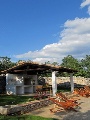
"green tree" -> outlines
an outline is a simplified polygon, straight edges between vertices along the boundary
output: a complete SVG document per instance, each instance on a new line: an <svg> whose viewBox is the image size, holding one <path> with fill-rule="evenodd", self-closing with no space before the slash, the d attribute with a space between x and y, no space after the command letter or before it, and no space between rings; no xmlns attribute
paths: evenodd
<svg viewBox="0 0 90 120"><path fill-rule="evenodd" d="M62 59L61 67L62 66L68 68L69 68L79 71L74 75L79 76L83 76L83 71L80 61L79 61L72 56L70 55L67 56L63 58L65 59ZM64 76L68 76L68 74L66 73L64 73Z"/></svg>
<svg viewBox="0 0 90 120"><path fill-rule="evenodd" d="M17 64L13 62L11 62L11 59L6 56L7 57L0 57L0 70L4 70L10 68L15 65Z"/></svg>
<svg viewBox="0 0 90 120"><path fill-rule="evenodd" d="M74 56L68 55L66 58L65 56L63 60L62 58L62 61L61 66L74 69L78 69L77 68L79 65L78 60L73 57Z"/></svg>
<svg viewBox="0 0 90 120"><path fill-rule="evenodd" d="M45 62L45 64L51 64L50 61L46 61L48 62Z"/></svg>
<svg viewBox="0 0 90 120"><path fill-rule="evenodd" d="M90 55L86 55L86 57L85 58L81 60L81 64L84 71L85 77L90 77Z"/></svg>
<svg viewBox="0 0 90 120"><path fill-rule="evenodd" d="M56 62L53 62L52 65L57 66L60 64Z"/></svg>

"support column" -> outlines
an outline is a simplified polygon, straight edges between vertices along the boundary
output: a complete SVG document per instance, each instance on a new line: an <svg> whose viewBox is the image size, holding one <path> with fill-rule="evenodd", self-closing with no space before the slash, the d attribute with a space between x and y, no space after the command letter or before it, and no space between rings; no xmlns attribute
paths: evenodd
<svg viewBox="0 0 90 120"><path fill-rule="evenodd" d="M57 87L56 78L55 73L56 75L56 71L53 71L52 74L52 88L53 96L55 96L57 91Z"/></svg>
<svg viewBox="0 0 90 120"><path fill-rule="evenodd" d="M8 84L9 86L8 78L9 74L7 72L6 77L6 94L8 94Z"/></svg>
<svg viewBox="0 0 90 120"><path fill-rule="evenodd" d="M73 73L70 73L70 78L71 88L71 92L75 91L74 90L74 86L73 77Z"/></svg>

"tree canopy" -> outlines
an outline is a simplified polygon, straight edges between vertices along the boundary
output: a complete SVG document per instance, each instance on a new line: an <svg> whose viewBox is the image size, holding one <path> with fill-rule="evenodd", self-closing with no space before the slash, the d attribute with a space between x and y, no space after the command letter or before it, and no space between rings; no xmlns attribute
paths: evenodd
<svg viewBox="0 0 90 120"><path fill-rule="evenodd" d="M62 59L62 63L60 64L57 62L56 61L52 63L49 61L44 63L46 64L50 64L56 66L61 66L74 69L78 71L78 72L74 74L77 76L90 77L90 55L86 55L84 59L79 60L75 58L71 55L69 55L67 56ZM11 60L12 59L6 56L4 57L0 57L0 70L4 70L10 68L18 63L19 62L24 60L20 60L16 62L12 62ZM58 76L68 76L68 74L64 73L60 73L62 74L58 74ZM51 76L51 73L47 73L44 75Z"/></svg>
<svg viewBox="0 0 90 120"><path fill-rule="evenodd" d="M81 64L84 72L84 76L86 77L90 77L90 55L86 55L86 57L85 58L81 60Z"/></svg>
<svg viewBox="0 0 90 120"><path fill-rule="evenodd" d="M10 57L9 59L7 56L5 57L0 57L0 70L4 70L10 68L16 64L17 63L12 62Z"/></svg>

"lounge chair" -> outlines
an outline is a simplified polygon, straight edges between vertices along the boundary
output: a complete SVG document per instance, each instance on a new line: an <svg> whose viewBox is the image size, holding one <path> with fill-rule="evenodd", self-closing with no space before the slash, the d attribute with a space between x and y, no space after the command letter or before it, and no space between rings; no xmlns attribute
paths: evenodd
<svg viewBox="0 0 90 120"><path fill-rule="evenodd" d="M68 101L64 102L60 102L54 98L49 98L49 100L50 100L56 105L57 105L56 109L57 107L58 109L55 111L54 110L55 108L54 108L50 109L51 112L57 112L58 110L59 109L60 111L62 107L64 110L69 110L78 111L74 108L78 106L76 103L70 102Z"/></svg>
<svg viewBox="0 0 90 120"><path fill-rule="evenodd" d="M34 97L34 98L40 100L38 99L48 98L50 96L48 95L47 95L46 91L37 91L35 96Z"/></svg>
<svg viewBox="0 0 90 120"><path fill-rule="evenodd" d="M61 99L66 102L66 101L71 102L79 103L76 101L81 99L76 98L70 98L66 97L63 93L59 92L60 93L56 93L56 96L60 98Z"/></svg>
<svg viewBox="0 0 90 120"><path fill-rule="evenodd" d="M74 93L84 97L89 97L90 96L89 92L88 92L84 89L83 88L77 89L77 87L74 91Z"/></svg>
<svg viewBox="0 0 90 120"><path fill-rule="evenodd" d="M84 86L84 89L88 92L90 93L90 87L88 86Z"/></svg>

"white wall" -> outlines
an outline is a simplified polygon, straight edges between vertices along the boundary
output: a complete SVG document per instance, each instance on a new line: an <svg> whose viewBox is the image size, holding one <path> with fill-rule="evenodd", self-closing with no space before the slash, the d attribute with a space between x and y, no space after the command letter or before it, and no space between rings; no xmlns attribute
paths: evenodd
<svg viewBox="0 0 90 120"><path fill-rule="evenodd" d="M15 74L6 74L6 79L7 85L23 85L23 75Z"/></svg>
<svg viewBox="0 0 90 120"><path fill-rule="evenodd" d="M33 84L31 88L31 85L24 85L24 77L28 77L27 76L26 74L8 74L10 73L6 74L6 93L9 94L15 94L13 95L20 94L24 94L25 90L26 92L30 92L33 93ZM34 81L35 79L35 83L37 86L37 75L29 75L29 77L31 77ZM26 87L28 88L25 88Z"/></svg>
<svg viewBox="0 0 90 120"><path fill-rule="evenodd" d="M23 83L23 75L13 74L6 74L6 93L9 94L16 94L16 85L20 85L19 86L21 85L22 87Z"/></svg>

